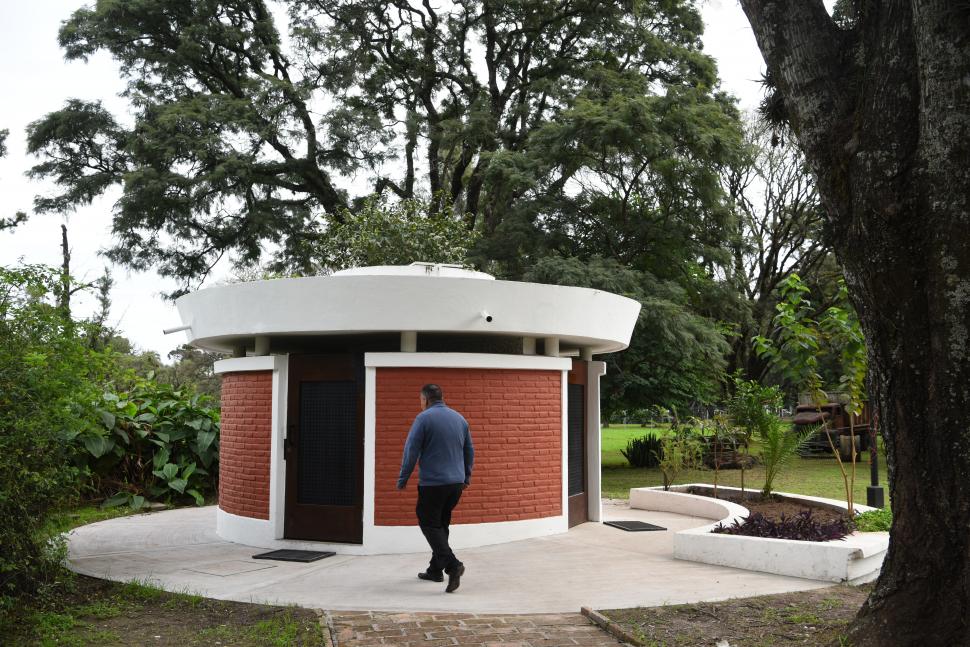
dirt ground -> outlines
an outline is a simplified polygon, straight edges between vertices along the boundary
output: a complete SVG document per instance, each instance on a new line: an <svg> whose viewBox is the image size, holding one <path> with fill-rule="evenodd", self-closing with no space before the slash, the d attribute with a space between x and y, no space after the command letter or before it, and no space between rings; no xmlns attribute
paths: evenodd
<svg viewBox="0 0 970 647"><path fill-rule="evenodd" d="M812 591L730 600L724 602L631 609L605 610L600 612L620 625L642 645L650 647L772 647L844 645L843 631L868 596L871 586L856 587L840 585Z"/></svg>
<svg viewBox="0 0 970 647"><path fill-rule="evenodd" d="M228 646L240 647L289 646L324 646L324 630L317 615L313 610L222 601L184 594L174 594L137 584L121 584L77 575L60 590L55 602L36 605L25 611L0 633L2 645L46 646L53 645L113 647L117 646L146 645L161 647Z"/></svg>

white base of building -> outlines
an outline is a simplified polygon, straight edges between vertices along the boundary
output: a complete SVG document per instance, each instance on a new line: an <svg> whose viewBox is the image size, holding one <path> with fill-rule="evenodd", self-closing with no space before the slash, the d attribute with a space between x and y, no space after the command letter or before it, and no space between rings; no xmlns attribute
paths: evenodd
<svg viewBox="0 0 970 647"><path fill-rule="evenodd" d="M220 538L239 544L270 549L293 549L327 551L348 555L372 555L428 552L428 545L418 526L381 526L363 525L363 544L332 543L278 538L270 521L239 516L217 508L217 533ZM453 549L473 548L565 533L569 530L567 516L504 522L473 524L455 524L451 526L449 543Z"/></svg>

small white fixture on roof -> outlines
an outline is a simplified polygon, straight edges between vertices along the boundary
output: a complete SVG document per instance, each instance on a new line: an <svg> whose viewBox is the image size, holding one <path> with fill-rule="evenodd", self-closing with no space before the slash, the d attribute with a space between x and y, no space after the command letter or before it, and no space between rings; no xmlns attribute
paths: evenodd
<svg viewBox="0 0 970 647"><path fill-rule="evenodd" d="M415 262L405 266L373 266L347 269L338 271L332 274L333 277L362 276L425 276L439 278L455 278L489 280L493 281L496 279L491 275L466 268L456 264L444 264L420 262Z"/></svg>

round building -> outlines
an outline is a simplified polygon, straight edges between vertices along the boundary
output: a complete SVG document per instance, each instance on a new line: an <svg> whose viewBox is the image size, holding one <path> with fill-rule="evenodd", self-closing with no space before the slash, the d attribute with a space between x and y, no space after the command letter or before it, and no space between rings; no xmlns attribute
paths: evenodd
<svg viewBox="0 0 970 647"><path fill-rule="evenodd" d="M223 383L217 532L223 539L267 548L309 548L349 554L397 553L428 550L414 515L417 474L404 492L396 489L402 450L411 422L420 410L418 391L423 384L433 382L442 386L445 402L468 419L477 457L471 485L465 492L451 522L451 545L458 549L564 532L578 523L600 520L599 380L606 368L594 355L626 349L641 306L636 301L600 290L497 280L486 274L444 265L416 264L351 269L330 276L250 282L205 289L179 298L176 304L191 345L234 355L215 364Z"/></svg>

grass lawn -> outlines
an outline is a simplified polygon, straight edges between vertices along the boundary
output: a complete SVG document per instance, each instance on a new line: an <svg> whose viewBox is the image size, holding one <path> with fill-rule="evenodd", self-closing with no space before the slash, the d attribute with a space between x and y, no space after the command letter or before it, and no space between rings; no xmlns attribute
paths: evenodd
<svg viewBox="0 0 970 647"><path fill-rule="evenodd" d="M669 426L655 426L643 427L639 424L613 424L602 428L602 434L601 438L602 462L604 467L623 466L629 465L620 450L625 448L630 440L641 437L647 434L653 434L659 437L669 433Z"/></svg>
<svg viewBox="0 0 970 647"><path fill-rule="evenodd" d="M640 437L647 433L665 434L670 430L663 428L643 428L638 425L611 425L602 429L602 491L604 497L625 499L629 497L629 488L662 485L663 481L660 468L631 468L620 452L629 439ZM805 458L795 457L775 478L774 490L845 500L844 484L837 463L833 457L815 458ZM869 473L868 452L863 452L856 465L856 475L854 493L856 502L863 505L866 501L866 488L869 483ZM714 476L712 469L684 471L677 479L677 483L703 482L712 484ZM764 482L764 468L758 465L745 471L745 486L760 490ZM718 484L738 487L741 485L741 470L721 470L718 475ZM887 482L885 456L880 456L880 483L885 489ZM757 446L752 446L752 454L757 455Z"/></svg>

